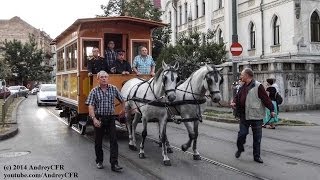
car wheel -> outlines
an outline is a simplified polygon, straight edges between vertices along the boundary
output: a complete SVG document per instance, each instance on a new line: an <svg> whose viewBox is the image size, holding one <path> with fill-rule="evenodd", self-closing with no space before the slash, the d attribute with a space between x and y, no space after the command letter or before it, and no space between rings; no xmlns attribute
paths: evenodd
<svg viewBox="0 0 320 180"><path fill-rule="evenodd" d="M25 94L25 98L28 98L28 94Z"/></svg>

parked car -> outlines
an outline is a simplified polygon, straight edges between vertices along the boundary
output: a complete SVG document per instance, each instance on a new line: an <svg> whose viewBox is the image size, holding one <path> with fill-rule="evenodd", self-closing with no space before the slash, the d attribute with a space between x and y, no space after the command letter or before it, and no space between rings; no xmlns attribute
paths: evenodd
<svg viewBox="0 0 320 180"><path fill-rule="evenodd" d="M1 89L0 87L0 98L6 98L11 95L11 94L10 90L6 87L2 87Z"/></svg>
<svg viewBox="0 0 320 180"><path fill-rule="evenodd" d="M40 88L36 87L31 90L31 94L33 95L37 94L38 91L39 93L39 89Z"/></svg>
<svg viewBox="0 0 320 180"><path fill-rule="evenodd" d="M21 86L17 85L19 86L11 86L7 88L10 90L11 94L19 94L19 96L23 96L27 98L29 93L29 88L28 90L25 86Z"/></svg>
<svg viewBox="0 0 320 180"><path fill-rule="evenodd" d="M56 84L41 84L39 87L39 92L37 94L37 104L38 106L45 105L55 105L57 104L57 100L56 95L57 93L56 88Z"/></svg>

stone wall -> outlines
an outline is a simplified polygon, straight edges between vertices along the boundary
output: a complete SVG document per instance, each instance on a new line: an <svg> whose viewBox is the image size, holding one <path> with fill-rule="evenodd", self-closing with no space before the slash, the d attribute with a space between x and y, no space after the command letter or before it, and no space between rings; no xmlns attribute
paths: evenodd
<svg viewBox="0 0 320 180"><path fill-rule="evenodd" d="M238 71L240 72L246 67L251 67L254 72L254 78L259 81L266 86L266 79L271 78L275 78L280 90L280 93L284 100L283 104L279 106L281 111L291 111L311 109L320 109L320 61L315 59L303 60L300 59L309 59L305 57L303 58L298 58L294 60L290 59L265 60L253 61L247 61L238 63ZM223 100L222 104L228 104L232 98L233 87L232 85L233 81L232 66L232 62L228 62L219 66L223 67L223 76L225 81L221 88L222 90Z"/></svg>

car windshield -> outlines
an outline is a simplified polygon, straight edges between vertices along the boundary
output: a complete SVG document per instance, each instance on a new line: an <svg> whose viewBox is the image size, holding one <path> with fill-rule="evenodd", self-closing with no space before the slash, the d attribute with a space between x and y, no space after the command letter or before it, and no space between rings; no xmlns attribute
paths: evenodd
<svg viewBox="0 0 320 180"><path fill-rule="evenodd" d="M41 91L56 91L56 86L54 85L50 86L43 86L41 87Z"/></svg>
<svg viewBox="0 0 320 180"><path fill-rule="evenodd" d="M9 89L12 90L19 90L19 86L10 86Z"/></svg>

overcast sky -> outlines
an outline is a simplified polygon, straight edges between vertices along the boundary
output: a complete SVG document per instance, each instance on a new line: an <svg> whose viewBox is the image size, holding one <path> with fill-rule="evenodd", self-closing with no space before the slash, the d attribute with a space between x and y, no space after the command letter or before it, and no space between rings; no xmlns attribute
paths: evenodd
<svg viewBox="0 0 320 180"><path fill-rule="evenodd" d="M109 0L3 0L0 4L0 19L4 20L9 19L15 16L19 16L20 18L28 23L34 27L42 30L49 34L51 38L55 38L57 36L68 27L75 21L80 18L88 18L95 17L95 15L99 15L103 14L103 10L101 10L100 5L102 4L106 5Z"/></svg>

